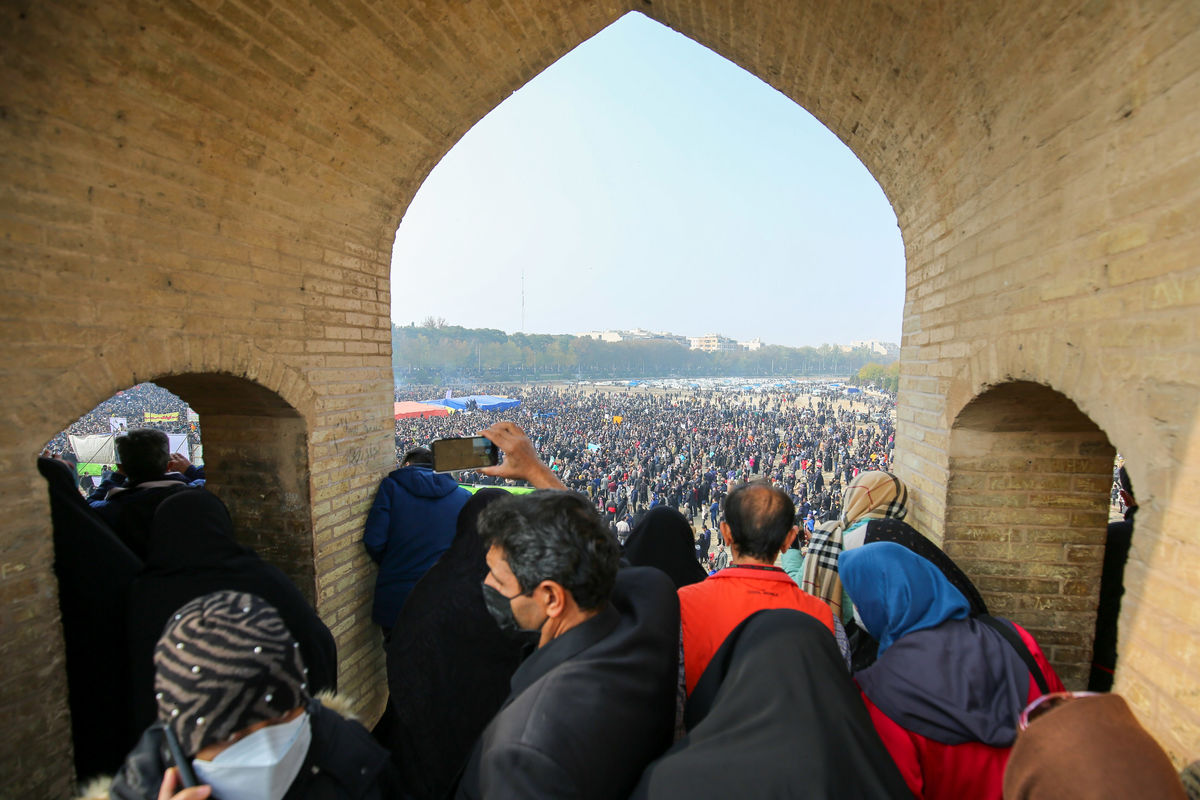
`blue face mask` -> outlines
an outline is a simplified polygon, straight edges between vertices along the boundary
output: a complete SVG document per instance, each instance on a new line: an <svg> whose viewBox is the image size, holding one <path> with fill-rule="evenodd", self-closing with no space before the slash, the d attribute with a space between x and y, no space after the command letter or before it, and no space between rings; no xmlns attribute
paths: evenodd
<svg viewBox="0 0 1200 800"><path fill-rule="evenodd" d="M201 782L212 786L212 795L223 800L282 800L304 763L312 737L308 714L304 713L291 722L267 726L247 736L221 752L211 761L193 759L192 764L197 777Z"/></svg>

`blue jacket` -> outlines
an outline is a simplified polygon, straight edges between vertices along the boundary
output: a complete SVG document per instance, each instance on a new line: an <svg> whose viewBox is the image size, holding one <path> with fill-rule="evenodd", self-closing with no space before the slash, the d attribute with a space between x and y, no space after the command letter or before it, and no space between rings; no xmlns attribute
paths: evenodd
<svg viewBox="0 0 1200 800"><path fill-rule="evenodd" d="M373 609L373 621L386 628L393 626L412 587L449 547L455 535L458 514L471 495L449 475L435 473L428 466L410 466L396 469L382 480L366 520L363 542L368 553L379 566Z"/></svg>

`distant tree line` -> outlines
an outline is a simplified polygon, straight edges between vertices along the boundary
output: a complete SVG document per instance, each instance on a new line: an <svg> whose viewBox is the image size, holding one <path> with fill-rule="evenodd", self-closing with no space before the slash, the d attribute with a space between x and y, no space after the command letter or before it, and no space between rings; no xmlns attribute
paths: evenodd
<svg viewBox="0 0 1200 800"><path fill-rule="evenodd" d="M803 347L763 346L760 350L707 353L669 342L646 340L611 343L568 335L508 333L493 329L471 329L447 324L442 319L429 319L420 325L393 328L393 364L396 374L408 380L466 377L489 379L699 377L798 375L855 375L865 364L880 357L865 348L844 352L837 346Z"/></svg>
<svg viewBox="0 0 1200 800"><path fill-rule="evenodd" d="M898 392L899 376L899 361L893 361L886 365L874 362L867 363L860 368L854 377L854 382L864 385L872 386L893 393Z"/></svg>

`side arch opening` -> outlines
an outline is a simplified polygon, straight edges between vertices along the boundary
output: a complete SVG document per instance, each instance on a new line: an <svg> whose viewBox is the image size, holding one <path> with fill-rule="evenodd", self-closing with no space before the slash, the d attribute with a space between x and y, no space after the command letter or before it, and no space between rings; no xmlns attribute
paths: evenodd
<svg viewBox="0 0 1200 800"><path fill-rule="evenodd" d="M240 542L255 549L261 557L283 570L314 608L316 599L306 423L300 413L281 396L253 381L227 374L189 373L157 378L153 381L184 399L202 417L204 450L208 487L227 504Z"/></svg>
<svg viewBox="0 0 1200 800"><path fill-rule="evenodd" d="M129 643L126 638L129 588L143 561L113 537L107 523L83 499L116 464L111 440L125 430L146 427L168 433L173 451L204 467L207 488L228 506L238 541L253 548L266 561L281 569L311 605L315 599L313 543L309 510L309 475L305 421L297 409L276 393L248 379L217 373L189 373L162 377L118 392L83 414L49 443L48 450L66 458L67 464L39 458L39 468L49 485L57 600L49 593L39 614L61 622L63 651L53 657L68 685L65 699L54 681L43 685L40 702L60 706L70 714L75 773L80 780L115 771L140 733L130 716ZM198 477L188 468L188 481Z"/></svg>
<svg viewBox="0 0 1200 800"><path fill-rule="evenodd" d="M964 407L952 424L944 549L972 577L993 612L1018 622L1033 634L1066 685L1073 689L1084 689L1088 683L1113 474L1115 451L1104 432L1066 396L1042 384L1016 380L986 389Z"/></svg>

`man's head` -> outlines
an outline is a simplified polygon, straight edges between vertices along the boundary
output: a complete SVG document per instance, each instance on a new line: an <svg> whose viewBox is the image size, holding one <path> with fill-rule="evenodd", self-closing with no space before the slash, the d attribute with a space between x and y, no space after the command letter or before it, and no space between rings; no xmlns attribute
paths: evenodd
<svg viewBox="0 0 1200 800"><path fill-rule="evenodd" d="M488 550L487 559L489 570L485 583L510 601L514 617L521 628L528 630L540 629L547 619L571 612L573 607L585 612L597 610L608 601L615 581L619 558L618 544L589 502L575 492L546 490L503 498L489 505L480 515L478 525L480 536Z"/></svg>
<svg viewBox="0 0 1200 800"><path fill-rule="evenodd" d="M117 460L123 473L133 482L152 480L161 476L166 472L169 459L169 441L167 436L160 431L146 428L135 428L115 440Z"/></svg>
<svg viewBox="0 0 1200 800"><path fill-rule="evenodd" d="M221 591L194 599L179 609L168 623L154 651L155 687L159 721L175 732L185 754L192 757L213 746L225 744L242 732L283 720L307 702L307 680L299 648L276 609L258 596L244 592Z"/></svg>
<svg viewBox="0 0 1200 800"><path fill-rule="evenodd" d="M797 533L797 528L793 524L795 513L793 504L787 494L764 481L755 481L736 487L727 497L725 508L726 521L722 525L722 534L731 544L737 556L772 563L780 552L789 545Z"/></svg>
<svg viewBox="0 0 1200 800"><path fill-rule="evenodd" d="M425 447L416 447L407 452L402 462L402 466L433 466L433 457L430 449Z"/></svg>

